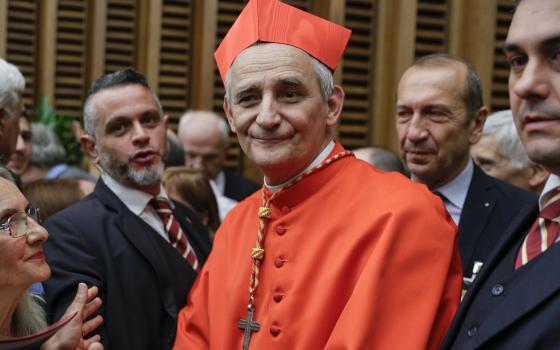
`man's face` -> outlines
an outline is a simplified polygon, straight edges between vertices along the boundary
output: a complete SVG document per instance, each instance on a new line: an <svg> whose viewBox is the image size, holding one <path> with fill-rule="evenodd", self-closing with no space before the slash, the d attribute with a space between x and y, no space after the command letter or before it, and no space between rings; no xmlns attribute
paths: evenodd
<svg viewBox="0 0 560 350"><path fill-rule="evenodd" d="M17 140L19 135L19 119L24 110L24 106L21 97L15 105L12 111L12 115L8 114L6 110L0 108L0 164L7 164L16 147Z"/></svg>
<svg viewBox="0 0 560 350"><path fill-rule="evenodd" d="M401 150L401 156L415 180L427 184L429 188L434 189L443 185L458 175L466 165L469 158L469 146L479 140L481 126L474 122L467 123L467 110L462 96L464 92L466 68L458 64L451 64L447 67L413 67L407 70L401 79L398 90L398 99L396 109L396 124Z"/></svg>
<svg viewBox="0 0 560 350"><path fill-rule="evenodd" d="M181 134L181 140L185 155L185 166L201 172L210 179L215 179L221 171L225 161L226 148L221 134L216 124L197 120L194 120L187 125L185 130Z"/></svg>
<svg viewBox="0 0 560 350"><path fill-rule="evenodd" d="M553 173L560 174L560 21L560 2L556 0L524 0L520 4L515 13L505 44L505 53L511 65L509 80L510 103L516 126L529 156L534 162L542 164Z"/></svg>
<svg viewBox="0 0 560 350"><path fill-rule="evenodd" d="M521 169L513 166L510 158L497 152L498 144L494 135L484 135L471 149L471 155L476 164L487 174L522 188L529 190L529 180L531 175L531 171L529 167L525 167Z"/></svg>
<svg viewBox="0 0 560 350"><path fill-rule="evenodd" d="M164 164L163 160L166 150L167 115L162 117L155 99L149 90L138 84L133 84L105 89L92 96L96 116L95 133L95 139L87 135L82 137L82 142L88 152L100 166L119 182L130 187L142 189L151 185L159 188L159 181L163 172Z"/></svg>
<svg viewBox="0 0 560 350"><path fill-rule="evenodd" d="M270 185L281 183L296 175L311 163L331 138L330 129L335 126L343 103L343 93L341 87L335 87L333 94L326 102L321 95L317 76L309 56L301 50L287 45L275 44L251 46L238 55L231 68L231 106L225 99L224 106L232 131L236 133L243 151L265 174Z"/></svg>
<svg viewBox="0 0 560 350"><path fill-rule="evenodd" d="M15 150L11 157L10 161L7 166L14 173L20 176L28 169L29 163L31 159L32 147L32 140L31 129L29 121L25 118L20 118L19 121L19 136L18 136Z"/></svg>

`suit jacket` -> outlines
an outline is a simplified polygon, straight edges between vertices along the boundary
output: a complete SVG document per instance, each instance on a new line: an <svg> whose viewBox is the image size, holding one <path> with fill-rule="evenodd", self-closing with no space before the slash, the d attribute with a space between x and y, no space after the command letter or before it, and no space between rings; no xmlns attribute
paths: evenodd
<svg viewBox="0 0 560 350"><path fill-rule="evenodd" d="M45 225L51 235L45 246L45 254L52 271L52 277L44 283L50 321L59 319L74 296L78 282L98 286L103 305L100 311L104 318L104 323L95 333L100 333L105 349L131 349L170 349L174 340L178 310L187 303L187 294L197 275L176 250L140 218L131 212L125 205L100 179L93 192L83 200L51 217ZM185 207L175 203L174 213L202 264L208 256L211 244L207 232L194 214Z"/></svg>
<svg viewBox="0 0 560 350"><path fill-rule="evenodd" d="M473 278L473 270L475 262L485 263L489 255L503 234L505 229L518 214L522 207L528 204L537 205L537 198L534 194L487 175L475 164L471 182L467 194L459 222L459 230L458 243L461 255L465 280L464 287L469 288L469 280Z"/></svg>
<svg viewBox="0 0 560 350"><path fill-rule="evenodd" d="M241 201L262 187L258 184L241 176L236 174L233 172L228 170L224 170L225 178L225 183L224 196L235 200L239 202Z"/></svg>
<svg viewBox="0 0 560 350"><path fill-rule="evenodd" d="M560 265L560 245L556 244L515 272L514 263L519 247L538 214L538 205L528 204L518 213L504 233L503 238L499 243L462 303L445 338L442 349L506 349L510 350L523 349L560 349L560 275L557 270Z"/></svg>

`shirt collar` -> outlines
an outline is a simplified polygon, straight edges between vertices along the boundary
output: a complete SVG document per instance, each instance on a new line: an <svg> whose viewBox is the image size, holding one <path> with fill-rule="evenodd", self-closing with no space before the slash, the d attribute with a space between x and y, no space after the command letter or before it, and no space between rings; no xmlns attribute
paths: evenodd
<svg viewBox="0 0 560 350"><path fill-rule="evenodd" d="M264 178L264 183L268 190L272 193L280 191L283 187L287 185L293 179L311 169L319 164L325 160L335 147L335 143L332 139L327 145L311 163L301 172L296 175L285 182L281 184L273 186L267 184L267 177Z"/></svg>
<svg viewBox="0 0 560 350"><path fill-rule="evenodd" d="M213 181L216 186L216 188L222 196L225 192L225 174L223 170L219 172L219 173Z"/></svg>
<svg viewBox="0 0 560 350"><path fill-rule="evenodd" d="M473 162L469 159L465 167L458 176L442 186L438 188L433 190L433 192L438 192L445 196L446 199L454 205L462 210L468 191L472 178L474 170Z"/></svg>
<svg viewBox="0 0 560 350"><path fill-rule="evenodd" d="M558 187L560 187L560 178L559 176L554 174L550 174L548 179L539 198L539 206L540 210L542 210L543 206L548 198L548 193L552 190Z"/></svg>
<svg viewBox="0 0 560 350"><path fill-rule="evenodd" d="M125 186L113 178L108 173L104 172L100 175L102 179L107 186L126 206L133 213L138 216L145 210L147 204L153 197L149 194L142 191ZM169 198L162 185L160 185L160 192L157 197L163 197L169 200Z"/></svg>

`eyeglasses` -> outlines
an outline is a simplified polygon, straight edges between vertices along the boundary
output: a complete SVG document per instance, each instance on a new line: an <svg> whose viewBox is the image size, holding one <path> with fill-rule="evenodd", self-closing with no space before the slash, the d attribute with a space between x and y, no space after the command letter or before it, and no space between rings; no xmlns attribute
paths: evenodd
<svg viewBox="0 0 560 350"><path fill-rule="evenodd" d="M12 215L6 220L0 224L0 231L8 231L9 235L14 238L20 237L26 235L29 231L29 218L33 219L33 220L39 224L41 223L39 209L37 208L30 207L25 213L21 212L16 213Z"/></svg>

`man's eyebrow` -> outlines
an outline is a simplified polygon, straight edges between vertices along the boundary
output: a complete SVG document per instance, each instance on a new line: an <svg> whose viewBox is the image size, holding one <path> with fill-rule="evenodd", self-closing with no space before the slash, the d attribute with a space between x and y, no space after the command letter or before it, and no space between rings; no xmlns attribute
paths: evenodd
<svg viewBox="0 0 560 350"><path fill-rule="evenodd" d="M303 81L297 78L289 77L290 78L286 78L280 79L280 84L289 86L293 86L295 87L304 85Z"/></svg>
<svg viewBox="0 0 560 350"><path fill-rule="evenodd" d="M253 91L257 89L257 86L253 84L250 85L242 86L236 90L235 94L234 95L235 99L237 99L239 98L248 92L249 92Z"/></svg>
<svg viewBox="0 0 560 350"><path fill-rule="evenodd" d="M539 45L539 49L546 51L547 51L554 48L560 44L560 35L557 35L550 37L541 41ZM520 45L515 43L508 43L506 42L503 48L503 52L506 54L508 53L522 51L522 49Z"/></svg>

